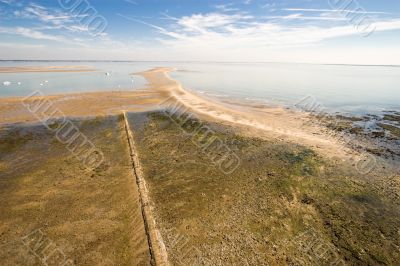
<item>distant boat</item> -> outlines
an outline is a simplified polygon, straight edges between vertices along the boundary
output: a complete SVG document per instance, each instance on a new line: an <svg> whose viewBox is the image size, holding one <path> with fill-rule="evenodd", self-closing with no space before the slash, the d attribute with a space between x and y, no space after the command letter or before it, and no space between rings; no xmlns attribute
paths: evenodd
<svg viewBox="0 0 400 266"><path fill-rule="evenodd" d="M19 85L21 85L21 82L16 83Z"/></svg>
<svg viewBox="0 0 400 266"><path fill-rule="evenodd" d="M111 74L108 72L106 72L105 75L108 76Z"/></svg>
<svg viewBox="0 0 400 266"><path fill-rule="evenodd" d="M4 81L3 84L5 86L10 86L11 84L12 83L8 81Z"/></svg>

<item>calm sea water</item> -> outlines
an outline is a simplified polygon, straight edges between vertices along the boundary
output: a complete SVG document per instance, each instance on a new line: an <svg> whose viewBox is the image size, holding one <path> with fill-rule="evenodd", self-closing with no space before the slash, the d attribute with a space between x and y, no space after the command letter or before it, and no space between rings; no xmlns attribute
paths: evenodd
<svg viewBox="0 0 400 266"><path fill-rule="evenodd" d="M307 97L314 99L323 109L329 112L338 112L354 114L377 113L384 111L400 111L400 67L370 66L326 65L296 64L266 63L253 64L199 64L187 67L188 71L175 72L172 76L183 83L186 87L197 90L212 96L223 97L231 97L266 103L274 103L290 107Z"/></svg>
<svg viewBox="0 0 400 266"><path fill-rule="evenodd" d="M170 75L181 82L186 88L215 97L252 101L260 103L275 104L291 107L307 96L313 97L326 111L354 114L361 114L368 113L377 114L387 111L400 111L400 67L374 66L324 65L272 63L195 63L153 62L11 62L2 61L0 66L77 65L88 65L97 68L99 72L61 73L32 73L0 74L0 97L15 96L24 96L35 90L40 90L45 94L54 94L76 92L118 90L131 90L140 89L146 86L146 82L141 76L133 76L129 74L161 66L168 66L175 67L180 70ZM12 83L8 86L4 85L5 80ZM104 75L107 71L111 75Z"/></svg>
<svg viewBox="0 0 400 266"><path fill-rule="evenodd" d="M0 97L17 96L23 96L28 95L34 91L39 90L45 95L67 93L89 92L98 91L123 90L132 90L145 87L146 81L140 76L132 76L131 73L142 71L147 68L145 65L137 63L90 62L36 62L32 61L22 62L20 61L16 62L2 61L0 67L13 66L77 66L81 65L86 66L90 66L95 68L99 71L93 72L79 72L27 73L16 73L8 74L0 73ZM9 81L10 85L6 86L2 83Z"/></svg>

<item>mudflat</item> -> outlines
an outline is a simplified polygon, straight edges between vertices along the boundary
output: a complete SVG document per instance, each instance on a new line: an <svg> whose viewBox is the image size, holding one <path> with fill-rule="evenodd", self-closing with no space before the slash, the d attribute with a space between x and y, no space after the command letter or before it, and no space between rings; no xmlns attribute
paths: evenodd
<svg viewBox="0 0 400 266"><path fill-rule="evenodd" d="M267 106L253 106L201 97L169 77L170 68L157 68L139 74L147 79L148 87L142 90L101 92L0 99L0 178L1 264L34 264L43 258L29 250L39 234L55 243L66 259L80 265L105 264L151 265L152 255L143 214L144 206L153 218L160 247L165 246L167 262L178 265L204 264L223 265L347 264L354 265L394 264L399 261L400 235L400 182L396 131L389 128L363 134L358 128L365 118L333 117L318 117L302 112ZM87 170L50 131L38 123L38 114L29 110L26 105L38 106L39 102L49 104L52 108L38 107L40 117L52 116L44 122L52 128L62 118L72 121L106 156L103 164ZM137 151L136 155L149 193L145 203L140 201L139 185L132 172L135 168L131 160L129 146L122 115L126 112ZM238 159L236 168L227 171L215 160L224 158L224 153L202 145L211 140L209 135ZM374 159L373 171L360 171L360 167L372 162L357 161L361 155L372 155ZM366 138L388 140L380 147L370 146ZM394 127L398 116L392 114L385 123Z"/></svg>
<svg viewBox="0 0 400 266"><path fill-rule="evenodd" d="M0 265L37 265L44 263L51 265L108 265L150 265L150 255L141 212L138 190L132 171L123 120L118 116L71 120L84 135L93 142L97 149L104 154L104 161L97 168L88 168L69 151L66 146L57 139L54 134L42 125L16 125L3 127L0 132ZM57 127L58 122L54 121L50 127Z"/></svg>
<svg viewBox="0 0 400 266"><path fill-rule="evenodd" d="M353 165L345 162L339 163L323 157L308 147L285 141L278 142L239 134L236 128L194 118L191 114L175 114L167 111L135 114L129 116L137 144L139 157L149 189L155 219L164 241L170 262L175 265L338 265L395 264L399 259L400 236L399 231L400 218L399 197L381 190L366 180L373 177L359 174ZM209 148L209 143L215 139L222 140L240 159L240 165L231 173L225 173L215 159L221 156L221 150ZM208 130L195 130L196 126Z"/></svg>

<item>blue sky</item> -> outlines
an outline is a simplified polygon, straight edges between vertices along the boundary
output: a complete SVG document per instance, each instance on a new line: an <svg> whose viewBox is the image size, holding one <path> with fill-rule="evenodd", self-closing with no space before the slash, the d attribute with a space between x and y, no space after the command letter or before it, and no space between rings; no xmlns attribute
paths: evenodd
<svg viewBox="0 0 400 266"><path fill-rule="evenodd" d="M263 0L226 1L164 0L55 0L51 1L37 0L0 0L0 59L131 60L174 61L266 61L320 63L377 64L400 64L400 2L391 0L328 0L324 1L302 0L281 1Z"/></svg>

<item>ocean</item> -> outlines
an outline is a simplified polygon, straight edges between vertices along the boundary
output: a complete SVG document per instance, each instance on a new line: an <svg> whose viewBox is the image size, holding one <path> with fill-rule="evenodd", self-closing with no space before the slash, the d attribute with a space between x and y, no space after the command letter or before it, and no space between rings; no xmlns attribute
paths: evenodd
<svg viewBox="0 0 400 266"><path fill-rule="evenodd" d="M304 98L313 99L325 112L357 115L368 114L379 114L391 111L400 111L400 66L323 65L313 64L267 63L219 63L209 62L205 63L191 62L107 62L29 61L0 61L0 67L19 66L63 66L80 65L91 66L99 70L95 72L57 73L16 73L10 74L0 73L0 97L25 96L39 89L44 95L98 91L136 90L146 88L146 82L141 76L130 74L161 66L174 67L179 70L171 73L171 77L179 81L185 88L207 96L222 99L228 99L272 105L281 105L287 107L296 107Z"/></svg>

